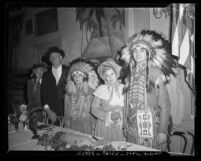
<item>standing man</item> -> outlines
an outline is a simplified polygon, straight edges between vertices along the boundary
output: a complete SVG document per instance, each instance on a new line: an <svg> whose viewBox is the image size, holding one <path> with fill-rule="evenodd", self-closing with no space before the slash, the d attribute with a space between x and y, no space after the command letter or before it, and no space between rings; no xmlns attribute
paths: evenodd
<svg viewBox="0 0 201 161"><path fill-rule="evenodd" d="M177 66L176 62L171 55L170 50L170 43L164 38L162 34L156 32L151 30L142 30L141 32L136 34L129 38L126 45L123 49L120 57L121 61L124 61L126 67L129 67L128 75L125 77L127 86L125 90L126 92L126 105L124 111L124 120L123 127L125 135L127 138L127 142L129 142L165 151L167 150L166 147L168 142L168 138L170 133L171 121L171 117L170 113L171 105L168 92L165 83L167 85L170 75L176 76L175 70Z"/></svg>
<svg viewBox="0 0 201 161"><path fill-rule="evenodd" d="M36 108L41 107L41 100L40 91L42 79L43 73L45 73L47 70L47 65L43 63L36 63L38 64L34 64L32 68L31 79L30 78L27 82L27 95L28 103L27 101L28 110L30 110L30 111Z"/></svg>
<svg viewBox="0 0 201 161"><path fill-rule="evenodd" d="M45 72L43 76L43 80L41 86L41 98L42 104L46 110L49 109L54 112L57 116L64 116L64 94L66 82L67 67L63 65L62 66L62 61L65 55L64 51L60 49L57 47L50 47L46 54L48 60L51 62L52 66L49 71ZM57 121L56 120L55 125L59 125L59 122Z"/></svg>

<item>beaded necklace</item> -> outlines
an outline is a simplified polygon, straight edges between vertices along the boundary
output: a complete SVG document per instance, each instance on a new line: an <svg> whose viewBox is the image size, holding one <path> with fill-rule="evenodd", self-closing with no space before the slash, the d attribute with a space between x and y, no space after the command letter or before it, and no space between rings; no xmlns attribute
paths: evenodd
<svg viewBox="0 0 201 161"><path fill-rule="evenodd" d="M129 89L128 96L129 111L128 116L128 123L138 132L137 139L137 143L141 145L145 145L145 143L146 143L148 147L152 147L153 137L153 132L152 115L149 111L147 103L146 81L146 64L142 64L142 66L138 66L138 67L135 73L131 78L130 91Z"/></svg>
<svg viewBox="0 0 201 161"><path fill-rule="evenodd" d="M77 98L75 95L71 95L71 104L72 102L71 116L74 118L79 117L81 114L82 113L84 114L81 116L85 117L83 109L84 101L84 95L82 91L80 89L80 94L77 95ZM81 88L82 88L82 86L78 87Z"/></svg>

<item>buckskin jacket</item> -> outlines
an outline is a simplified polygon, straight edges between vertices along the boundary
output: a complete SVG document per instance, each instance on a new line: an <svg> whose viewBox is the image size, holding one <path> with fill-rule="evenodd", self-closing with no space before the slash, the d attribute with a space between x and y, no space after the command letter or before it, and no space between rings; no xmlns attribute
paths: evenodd
<svg viewBox="0 0 201 161"><path fill-rule="evenodd" d="M151 67L149 73L150 89L147 93L147 105L150 110L152 114L153 120L153 147L157 148L157 134L160 133L168 134L168 127L170 115L170 110L171 106L168 92L166 87L164 84L165 78L161 71L159 69ZM137 121L136 114L138 109L134 108L131 108L131 107L128 102L128 93L127 91L125 102L126 100L126 105L124 109L124 115L123 128L126 129L126 134L129 139L129 135L135 139L130 142L133 142L137 144L137 137L138 139L137 132L137 128L136 119ZM130 90L129 88L128 91Z"/></svg>

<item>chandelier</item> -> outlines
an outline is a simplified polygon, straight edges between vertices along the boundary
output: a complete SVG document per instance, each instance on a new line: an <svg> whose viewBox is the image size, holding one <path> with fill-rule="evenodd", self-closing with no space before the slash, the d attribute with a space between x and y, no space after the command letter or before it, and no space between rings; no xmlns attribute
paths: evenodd
<svg viewBox="0 0 201 161"><path fill-rule="evenodd" d="M165 19L166 18L171 15L171 9L170 4L168 7L162 8L156 7L158 8L153 8L153 15L156 16L154 17L158 19L162 17L162 15L165 15Z"/></svg>

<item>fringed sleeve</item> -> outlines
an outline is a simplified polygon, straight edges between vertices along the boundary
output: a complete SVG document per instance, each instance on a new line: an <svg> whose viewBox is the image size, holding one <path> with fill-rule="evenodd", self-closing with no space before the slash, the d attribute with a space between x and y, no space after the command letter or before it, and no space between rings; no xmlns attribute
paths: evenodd
<svg viewBox="0 0 201 161"><path fill-rule="evenodd" d="M162 77L159 81L158 85L159 87L159 98L158 103L161 109L160 116L159 132L158 130L159 133L163 133L167 134L168 130L168 126L170 114L170 110L171 106L169 95L166 87L163 82Z"/></svg>
<svg viewBox="0 0 201 161"><path fill-rule="evenodd" d="M155 68L151 68L151 72L149 74L149 79L153 82L154 82L156 90L157 90L158 96L158 104L160 107L160 122L159 126L158 133L163 133L167 134L168 130L168 128L170 113L171 105L169 96L167 88L165 85L166 80L167 80L163 73L159 69Z"/></svg>

